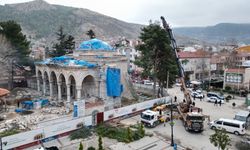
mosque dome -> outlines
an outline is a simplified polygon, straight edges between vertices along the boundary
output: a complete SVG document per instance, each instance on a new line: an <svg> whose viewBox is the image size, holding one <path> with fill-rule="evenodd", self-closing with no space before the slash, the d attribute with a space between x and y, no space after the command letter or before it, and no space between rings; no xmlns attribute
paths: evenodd
<svg viewBox="0 0 250 150"><path fill-rule="evenodd" d="M107 43L101 40L95 38L87 41L83 41L81 44L80 43L79 50L101 50L112 51L114 50L113 47L112 47Z"/></svg>

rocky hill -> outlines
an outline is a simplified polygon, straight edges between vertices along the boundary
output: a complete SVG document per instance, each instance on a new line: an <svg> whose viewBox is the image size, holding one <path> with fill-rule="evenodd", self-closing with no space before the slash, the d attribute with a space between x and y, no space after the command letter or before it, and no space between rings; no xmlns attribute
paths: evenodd
<svg viewBox="0 0 250 150"><path fill-rule="evenodd" d="M60 28L58 27L63 26L66 33L70 33L77 39L84 39L88 37L84 34L90 29L92 29L100 39L115 37L124 36L132 39L137 38L140 32L141 25L129 23L91 11L87 9L77 8L55 5L50 4L42 0L36 0L34 1L25 3L13 4L6 5L2 6L0 4L0 21L14 20L21 24L22 27L26 34L33 39L39 39L44 38L47 40L55 37L55 32Z"/></svg>
<svg viewBox="0 0 250 150"><path fill-rule="evenodd" d="M221 23L214 26L202 27L193 27L175 28L174 31L175 33L181 36L185 36L190 37L204 41L214 43L230 43L232 44L237 43L241 43L250 44L250 24L241 24L225 23Z"/></svg>

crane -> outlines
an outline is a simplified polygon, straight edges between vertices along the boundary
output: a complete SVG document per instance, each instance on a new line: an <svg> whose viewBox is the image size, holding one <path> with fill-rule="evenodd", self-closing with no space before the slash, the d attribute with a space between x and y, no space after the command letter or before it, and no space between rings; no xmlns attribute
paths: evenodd
<svg viewBox="0 0 250 150"><path fill-rule="evenodd" d="M176 61L178 68L179 72L179 76L181 83L181 88L184 93L184 98L187 100L184 102L180 102L178 107L177 107L180 114L181 115L184 122L184 126L186 130L201 131L203 131L203 127L204 127L203 123L205 119L205 116L200 112L202 111L200 108L192 106L192 103L191 96L188 90L187 90L184 78L184 70L182 67L177 51L177 45L173 35L172 29L170 27L163 16L161 16L163 27L167 33L167 35L169 38L170 39L172 48L175 54Z"/></svg>

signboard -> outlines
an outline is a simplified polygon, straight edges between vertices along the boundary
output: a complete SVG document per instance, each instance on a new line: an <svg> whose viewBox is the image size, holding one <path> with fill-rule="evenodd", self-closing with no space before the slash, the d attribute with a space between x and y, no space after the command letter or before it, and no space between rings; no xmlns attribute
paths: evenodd
<svg viewBox="0 0 250 150"><path fill-rule="evenodd" d="M243 81L243 75L242 74L234 73L227 73L226 76L226 82L237 83L242 83Z"/></svg>
<svg viewBox="0 0 250 150"><path fill-rule="evenodd" d="M79 101L74 101L73 114L73 116L74 118L79 117L84 117L85 115L85 100L81 100Z"/></svg>

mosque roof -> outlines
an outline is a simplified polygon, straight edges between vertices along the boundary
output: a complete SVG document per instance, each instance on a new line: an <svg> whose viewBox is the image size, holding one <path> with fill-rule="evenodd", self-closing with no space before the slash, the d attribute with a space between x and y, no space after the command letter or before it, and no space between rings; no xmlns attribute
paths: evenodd
<svg viewBox="0 0 250 150"><path fill-rule="evenodd" d="M87 41L84 41L80 44L79 49L80 50L101 50L112 51L115 49L112 47L107 43L101 40L95 38Z"/></svg>
<svg viewBox="0 0 250 150"><path fill-rule="evenodd" d="M57 57L49 58L41 62L36 62L36 64L43 64L47 65L51 64L61 66L77 66L82 67L84 66L88 68L93 68L97 66L96 64L93 64L83 60L74 59L74 58L66 56L59 56L61 57Z"/></svg>

